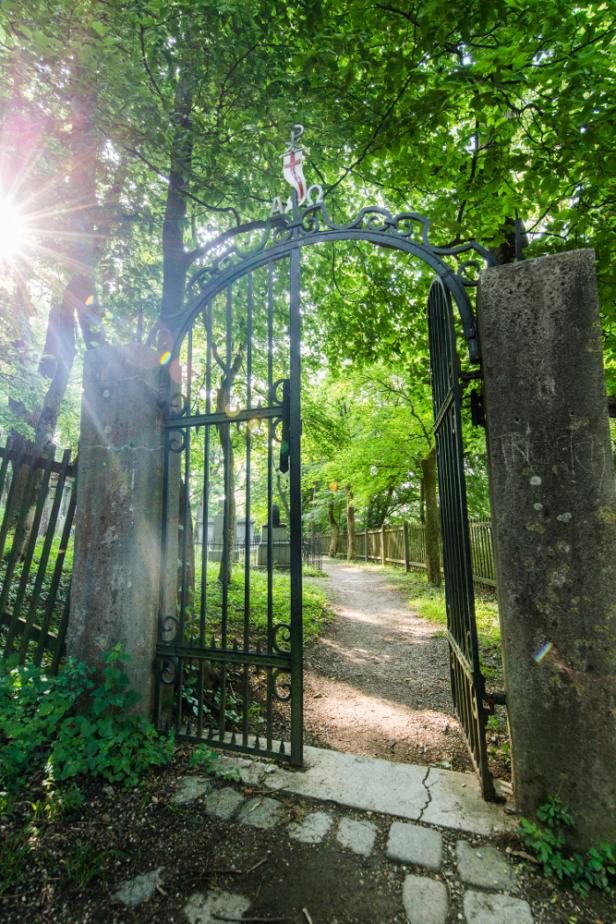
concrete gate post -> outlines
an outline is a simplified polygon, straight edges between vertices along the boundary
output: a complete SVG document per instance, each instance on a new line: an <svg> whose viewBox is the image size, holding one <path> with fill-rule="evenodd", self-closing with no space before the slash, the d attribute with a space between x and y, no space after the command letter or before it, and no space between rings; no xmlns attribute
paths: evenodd
<svg viewBox="0 0 616 924"><path fill-rule="evenodd" d="M163 434L159 387L160 367L157 353L139 344L124 348L105 346L88 351L85 356L77 487L76 530L67 645L68 653L100 669L104 653L119 643L130 658L125 669L133 688L142 696L136 709L151 718L154 689L154 666L160 579L160 535L162 500Z"/></svg>
<svg viewBox="0 0 616 924"><path fill-rule="evenodd" d="M516 801L521 812L531 814L552 794L558 794L573 813L579 847L616 841L616 492L608 421L593 251L580 250L489 269L482 274L478 299L478 317L482 347L490 477L499 600Z"/></svg>

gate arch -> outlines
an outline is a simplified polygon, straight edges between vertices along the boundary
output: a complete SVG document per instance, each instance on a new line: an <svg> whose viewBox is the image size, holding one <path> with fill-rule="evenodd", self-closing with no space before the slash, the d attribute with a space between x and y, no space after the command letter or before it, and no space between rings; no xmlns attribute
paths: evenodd
<svg viewBox="0 0 616 924"><path fill-rule="evenodd" d="M467 272L494 263L489 252L475 242L448 248L431 245L428 219L412 211L393 215L382 207L363 208L348 225L333 223L322 201L287 215L247 224L222 235L201 249L201 259L209 261L191 276L188 302L176 315L165 317L154 331L165 352L164 386L167 395L163 530L164 578L161 585L157 669L160 682L157 708L160 727L173 723L178 734L234 750L283 757L300 767L303 761L302 740L302 540L300 446L301 249L307 245L356 240L407 253L431 268L435 275L428 299L428 318L453 700L486 798L495 798L485 747L484 683L479 665L462 454L460 372L453 315L456 307L471 361L479 363L480 349L468 288L474 285ZM276 533L273 496L274 443L281 442L279 471L289 471L289 541L290 603L288 619L274 612ZM203 475L201 489L201 582L197 593L189 575L192 519L190 511L191 442L203 435ZM267 518L258 551L252 550L255 426L267 428L262 447L268 470L262 488ZM267 583L267 614L262 631L255 631L250 572L262 563ZM243 433L244 535L237 534L235 445ZM276 739L276 703L290 706L290 741ZM230 568L243 547L243 598L234 602ZM216 594L212 593L208 539L211 531L220 537ZM192 387L196 350L204 365L201 407ZM280 344L288 345L288 362L279 375ZM232 407L240 367L246 366L245 380ZM281 318L288 318L287 333L274 331ZM210 476L216 467L222 471L216 491ZM220 376L214 405L213 375ZM211 504L220 507L212 527ZM259 721L252 722L257 704L261 710ZM181 563L176 581L175 559ZM240 342L233 337L241 325ZM243 310L237 313L238 292Z"/></svg>

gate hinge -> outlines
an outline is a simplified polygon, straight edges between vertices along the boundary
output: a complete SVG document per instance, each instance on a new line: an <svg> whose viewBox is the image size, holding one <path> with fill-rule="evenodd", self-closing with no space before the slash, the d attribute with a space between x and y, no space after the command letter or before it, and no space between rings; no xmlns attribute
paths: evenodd
<svg viewBox="0 0 616 924"><path fill-rule="evenodd" d="M475 370L470 372L465 371L461 371L459 375L460 379L464 386L470 381L476 380L480 380L484 377L481 370Z"/></svg>
<svg viewBox="0 0 616 924"><path fill-rule="evenodd" d="M496 691L488 693L484 693L482 698L488 714L493 715L495 711L495 707L498 705L507 706L507 699L505 691Z"/></svg>
<svg viewBox="0 0 616 924"><path fill-rule="evenodd" d="M483 395L481 391L477 389L473 389L470 394L470 405L472 425L477 426L486 427L485 405Z"/></svg>

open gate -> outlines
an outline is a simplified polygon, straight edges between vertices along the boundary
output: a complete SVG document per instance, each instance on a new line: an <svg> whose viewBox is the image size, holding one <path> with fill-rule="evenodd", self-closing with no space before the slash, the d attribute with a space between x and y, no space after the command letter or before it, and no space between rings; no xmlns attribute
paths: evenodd
<svg viewBox="0 0 616 924"><path fill-rule="evenodd" d="M207 247L208 264L194 273L188 305L157 332L169 342L164 358L163 387L166 396L163 543L164 565L160 596L157 709L159 728L173 727L180 736L254 754L283 757L296 766L302 765L302 548L300 436L301 312L301 249L306 245L353 239L403 251L429 265L437 277L430 291L428 309L453 699L487 798L495 797L486 759L483 690L476 636L461 439L459 365L451 304L455 303L471 360L480 360L477 336L464 273L479 258L490 264L490 254L474 242L449 249L436 247L429 242L429 221L414 212L394 216L381 207L365 208L347 226L332 223L322 200L287 214L233 229ZM472 251L475 259L462 262L462 255Z"/></svg>

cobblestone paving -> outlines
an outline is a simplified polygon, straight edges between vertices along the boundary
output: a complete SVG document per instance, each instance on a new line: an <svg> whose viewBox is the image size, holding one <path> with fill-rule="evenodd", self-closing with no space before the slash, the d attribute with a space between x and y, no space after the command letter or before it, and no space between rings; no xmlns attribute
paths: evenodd
<svg viewBox="0 0 616 924"><path fill-rule="evenodd" d="M404 873L394 902L397 909L391 919L416 924L534 924L531 906L520 894L514 866L505 852L474 831L473 819L469 819L467 839L459 836L463 825L458 819L452 829L419 822L396 819L390 811L383 813L367 811L332 803L325 788L321 802L275 791L270 795L254 795L253 786L263 786L272 775L269 766L238 759L235 765L241 771L242 781L234 785L215 783L212 788L203 777L186 776L180 779L171 801L184 806L201 801L208 814L231 823L250 826L264 832L275 830L292 845L313 851L327 850L353 856L357 865L377 861ZM222 920L268 920L259 915L251 919L252 901L238 892L209 891L188 893L182 900L183 914L190 924L207 924ZM141 902L145 907L155 888L164 888L164 868L144 872L131 881L123 882L115 895L116 901L132 908ZM370 910L366 907L366 917L357 920L370 921ZM318 924L335 924L335 917ZM306 908L306 921L313 920Z"/></svg>

